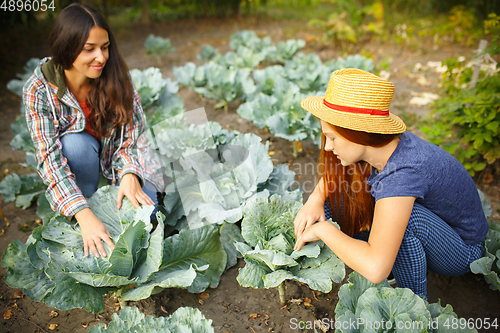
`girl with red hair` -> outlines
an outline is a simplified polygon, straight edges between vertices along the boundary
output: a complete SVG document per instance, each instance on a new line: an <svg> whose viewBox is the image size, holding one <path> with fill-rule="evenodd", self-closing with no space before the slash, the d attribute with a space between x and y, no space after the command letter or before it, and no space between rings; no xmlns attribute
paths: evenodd
<svg viewBox="0 0 500 333"><path fill-rule="evenodd" d="M322 128L322 146L320 158L320 181L295 219L296 251L306 243L321 240L347 265L374 283L379 283L393 273L398 287L405 287L427 298L427 270L447 276L457 276L469 272L469 264L483 255L485 238L488 226L474 181L460 162L447 152L407 131L404 121L388 111L395 85L370 73L356 69L344 69L333 72L325 96L311 96L302 101L302 107L320 119ZM340 224L340 230L327 220L329 217Z"/></svg>

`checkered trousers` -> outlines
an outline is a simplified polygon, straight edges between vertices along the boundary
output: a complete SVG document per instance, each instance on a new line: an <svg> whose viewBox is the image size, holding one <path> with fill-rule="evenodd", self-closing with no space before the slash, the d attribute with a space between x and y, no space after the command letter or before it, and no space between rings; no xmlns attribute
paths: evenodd
<svg viewBox="0 0 500 333"><path fill-rule="evenodd" d="M415 203L396 259L392 271L398 287L411 289L415 294L424 296L427 300L427 269L437 274L448 276L459 276L470 272L469 266L471 262L482 257L484 253L484 242L473 245L466 245L458 234L444 221L431 211L419 204ZM325 206L325 214L327 219L332 216L331 208L327 200ZM368 232L360 232L354 238L368 240Z"/></svg>

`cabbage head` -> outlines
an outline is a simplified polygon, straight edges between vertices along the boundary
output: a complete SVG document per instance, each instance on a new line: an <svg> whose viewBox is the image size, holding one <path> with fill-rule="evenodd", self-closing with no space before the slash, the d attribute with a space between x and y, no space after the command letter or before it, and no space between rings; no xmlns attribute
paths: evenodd
<svg viewBox="0 0 500 333"><path fill-rule="evenodd" d="M242 235L247 243L236 242L235 247L242 255L247 265L240 270L237 280L242 287L267 288L278 287L286 280L294 280L308 285L312 289L326 293L332 290L332 282L340 283L346 274L344 265L326 245L320 241L306 245L299 251L294 251L293 247L296 241L293 222L295 216L303 204L284 200L276 193L269 198L258 198L248 202L244 208L243 218L241 226L242 230Z"/></svg>

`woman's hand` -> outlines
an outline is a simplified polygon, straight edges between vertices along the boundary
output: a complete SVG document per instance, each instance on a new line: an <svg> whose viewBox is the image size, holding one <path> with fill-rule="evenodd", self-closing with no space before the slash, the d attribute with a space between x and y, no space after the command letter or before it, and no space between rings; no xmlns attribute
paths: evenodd
<svg viewBox="0 0 500 333"><path fill-rule="evenodd" d="M126 196L130 201L135 208L139 208L139 204L146 205L154 205L153 200L143 191L139 181L136 175L131 173L128 173L123 176L120 182L117 199L117 208L120 209L121 207L123 197Z"/></svg>
<svg viewBox="0 0 500 333"><path fill-rule="evenodd" d="M301 236L305 229L306 229L318 221L325 221L324 205L324 201L319 199L315 197L310 196L310 197L304 206L300 210L296 216L294 222L295 235L298 240Z"/></svg>
<svg viewBox="0 0 500 333"><path fill-rule="evenodd" d="M310 242L315 242L321 239L318 235L318 232L321 232L323 228L321 223L317 223L307 227L306 228L297 239L294 249L295 251L299 251L304 245Z"/></svg>
<svg viewBox="0 0 500 333"><path fill-rule="evenodd" d="M110 237L111 235L106 227L94 214L88 207L78 212L75 216L81 228L84 247L84 254L87 258L89 254L89 249L97 257L99 257L99 251L105 258L107 255L102 242L103 241L109 246L111 250L115 247Z"/></svg>

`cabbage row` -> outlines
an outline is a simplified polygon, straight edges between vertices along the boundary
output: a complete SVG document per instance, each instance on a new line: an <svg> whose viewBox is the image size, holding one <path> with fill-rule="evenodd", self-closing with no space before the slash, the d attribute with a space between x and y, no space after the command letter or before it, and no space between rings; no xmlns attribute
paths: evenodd
<svg viewBox="0 0 500 333"><path fill-rule="evenodd" d="M255 123L260 128L268 128L273 135L294 142L294 157L300 150L298 142L311 138L316 144L320 145L320 122L300 107L300 101L308 96L325 94L330 74L337 69L352 67L372 71L374 68L372 59L356 55L329 61L324 64L314 52L307 55L297 52L305 46L305 42L301 40L290 40L278 43L278 47L272 44L268 36L261 40L253 31L241 31L230 36L230 47L234 50L222 55L212 46L205 45L197 58L203 63L200 67L189 61L183 66L172 68L179 83L197 92L207 98L219 100L215 108L223 107L227 111L229 104L234 101L243 101L236 111L240 116ZM268 64L264 68L258 69L263 64Z"/></svg>

